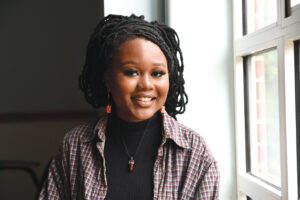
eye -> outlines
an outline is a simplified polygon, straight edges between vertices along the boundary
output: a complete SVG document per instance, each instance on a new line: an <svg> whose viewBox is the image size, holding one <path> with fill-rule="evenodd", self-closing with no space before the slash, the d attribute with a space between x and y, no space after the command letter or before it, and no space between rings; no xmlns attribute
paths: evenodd
<svg viewBox="0 0 300 200"><path fill-rule="evenodd" d="M152 71L152 76L156 77L160 77L166 74L166 72L161 70L157 70L153 72Z"/></svg>
<svg viewBox="0 0 300 200"><path fill-rule="evenodd" d="M138 75L138 71L134 69L126 69L122 72L127 76L137 76Z"/></svg>

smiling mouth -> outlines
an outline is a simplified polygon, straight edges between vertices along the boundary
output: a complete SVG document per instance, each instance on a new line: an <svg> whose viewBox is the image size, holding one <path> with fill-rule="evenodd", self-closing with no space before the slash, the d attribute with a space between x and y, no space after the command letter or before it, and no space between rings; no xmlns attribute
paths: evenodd
<svg viewBox="0 0 300 200"><path fill-rule="evenodd" d="M156 98L146 97L138 97L134 98L135 100L144 102L148 102L153 100Z"/></svg>
<svg viewBox="0 0 300 200"><path fill-rule="evenodd" d="M153 102L156 98L157 97L149 97L139 96L137 97L132 97L132 100L138 105L142 107L146 107L151 106Z"/></svg>

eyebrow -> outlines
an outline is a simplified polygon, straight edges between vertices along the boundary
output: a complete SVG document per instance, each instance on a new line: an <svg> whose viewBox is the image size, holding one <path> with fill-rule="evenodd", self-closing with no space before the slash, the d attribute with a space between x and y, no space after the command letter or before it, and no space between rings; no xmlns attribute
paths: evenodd
<svg viewBox="0 0 300 200"><path fill-rule="evenodd" d="M131 64L136 65L138 65L138 63L133 61L129 61L125 62L122 62L121 65ZM158 66L167 67L165 64L161 63L157 62L159 63L153 63L154 66Z"/></svg>
<svg viewBox="0 0 300 200"><path fill-rule="evenodd" d="M127 62L122 62L121 65L131 64L136 65L137 65L137 63L133 61L125 61Z"/></svg>
<svg viewBox="0 0 300 200"><path fill-rule="evenodd" d="M165 64L161 63L153 63L154 66L158 66L167 67Z"/></svg>

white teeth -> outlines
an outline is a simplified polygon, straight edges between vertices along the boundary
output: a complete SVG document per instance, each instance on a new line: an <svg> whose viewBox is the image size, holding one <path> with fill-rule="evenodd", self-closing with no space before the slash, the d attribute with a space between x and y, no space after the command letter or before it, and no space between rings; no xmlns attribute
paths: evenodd
<svg viewBox="0 0 300 200"><path fill-rule="evenodd" d="M150 101L153 99L149 97L137 97L136 100L145 102Z"/></svg>

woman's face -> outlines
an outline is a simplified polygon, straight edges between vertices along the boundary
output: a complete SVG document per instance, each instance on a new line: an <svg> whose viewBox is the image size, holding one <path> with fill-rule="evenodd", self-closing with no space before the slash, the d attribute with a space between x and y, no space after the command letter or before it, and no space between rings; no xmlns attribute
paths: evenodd
<svg viewBox="0 0 300 200"><path fill-rule="evenodd" d="M166 58L164 54L156 44L148 40L141 38L136 38L125 41L116 52L113 58L112 67L108 72L106 76L106 81L108 89L110 92L115 103L117 115L122 119L127 121L136 122L145 120L153 116L164 104L168 95L169 83L169 76Z"/></svg>

